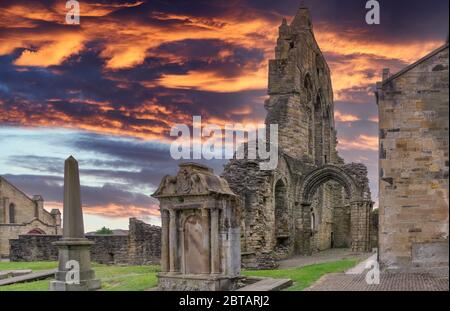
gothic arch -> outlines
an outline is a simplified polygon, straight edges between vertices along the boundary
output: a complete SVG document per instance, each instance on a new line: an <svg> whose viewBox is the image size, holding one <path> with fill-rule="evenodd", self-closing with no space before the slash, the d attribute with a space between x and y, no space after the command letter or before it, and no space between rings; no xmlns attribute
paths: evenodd
<svg viewBox="0 0 450 311"><path fill-rule="evenodd" d="M342 185L350 201L351 217L351 247L353 251L369 251L370 247L370 213L372 209L372 201L364 199L363 192L356 182L355 179L342 168L335 165L324 165L308 173L300 184L299 197L301 205L301 212L303 219L303 251L310 252L311 221L313 221L311 215L311 200L318 187L330 180L335 181Z"/></svg>
<svg viewBox="0 0 450 311"><path fill-rule="evenodd" d="M304 83L304 87L306 94L307 101L308 103L311 102L312 98L313 90L313 86L311 77L312 76L308 73L305 74Z"/></svg>
<svg viewBox="0 0 450 311"><path fill-rule="evenodd" d="M314 134L314 156L316 165L321 165L323 162L323 157L324 153L323 148L324 129L323 122L323 107L321 97L319 92L316 96L314 104L314 114L313 118Z"/></svg>
<svg viewBox="0 0 450 311"><path fill-rule="evenodd" d="M343 186L346 192L348 198L354 201L360 201L362 198L362 191L357 185L353 177L349 175L346 171L339 167L335 165L324 165L312 171L306 175L301 184L300 189L300 201L303 203L310 203L313 196L318 187L330 180L334 180Z"/></svg>

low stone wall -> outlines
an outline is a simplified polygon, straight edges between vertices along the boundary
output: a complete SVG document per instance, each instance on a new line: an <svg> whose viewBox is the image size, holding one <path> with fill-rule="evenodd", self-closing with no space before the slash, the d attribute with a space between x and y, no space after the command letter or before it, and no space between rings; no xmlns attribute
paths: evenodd
<svg viewBox="0 0 450 311"><path fill-rule="evenodd" d="M56 247L51 244L55 242L62 237L58 235L19 235L18 239L9 239L10 247L10 261L31 261L54 260L58 260L58 251Z"/></svg>
<svg viewBox="0 0 450 311"><path fill-rule="evenodd" d="M110 263L119 264L158 264L160 259L161 227L150 225L131 217L129 227L129 235L87 235L86 237L96 243L91 247L91 259L96 262L106 264ZM37 261L58 260L58 248L51 243L59 240L62 237L58 235L19 235L18 239L10 239L10 261Z"/></svg>
<svg viewBox="0 0 450 311"><path fill-rule="evenodd" d="M128 260L130 264L138 264L159 263L161 252L161 227L147 224L132 217L130 220L128 240Z"/></svg>

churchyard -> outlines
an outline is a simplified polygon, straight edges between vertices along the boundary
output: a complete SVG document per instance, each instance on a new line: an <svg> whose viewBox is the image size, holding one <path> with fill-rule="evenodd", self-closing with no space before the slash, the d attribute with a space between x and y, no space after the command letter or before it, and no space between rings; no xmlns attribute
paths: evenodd
<svg viewBox="0 0 450 311"><path fill-rule="evenodd" d="M156 289L157 283L157 274L160 270L160 265L150 265L122 266L108 265L93 263L92 266L97 277L101 280L102 286L102 291L139 291L152 290ZM295 268L268 270L246 270L242 271L242 276L250 276L278 278L289 278L293 280L293 285L285 290L292 291L301 291L311 285L323 276L329 273L334 273L343 272L357 264L358 259L345 259L332 262L311 265ZM54 269L57 267L57 262L51 261L41 261L39 262L0 262L0 271L8 270L31 269L33 272L38 271ZM31 282L0 286L0 291L47 291L49 288L50 279Z"/></svg>

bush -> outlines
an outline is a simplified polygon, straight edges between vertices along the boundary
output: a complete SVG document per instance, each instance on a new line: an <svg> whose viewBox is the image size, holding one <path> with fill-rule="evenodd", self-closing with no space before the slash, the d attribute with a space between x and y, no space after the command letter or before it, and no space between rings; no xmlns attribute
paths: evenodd
<svg viewBox="0 0 450 311"><path fill-rule="evenodd" d="M107 235L109 234L113 234L113 231L111 229L104 227L103 227L95 232L97 233L95 234L103 234Z"/></svg>

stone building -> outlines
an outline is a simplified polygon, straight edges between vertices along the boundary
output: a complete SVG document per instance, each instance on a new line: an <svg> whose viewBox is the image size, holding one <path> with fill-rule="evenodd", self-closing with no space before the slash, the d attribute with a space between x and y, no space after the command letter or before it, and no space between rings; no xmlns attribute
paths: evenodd
<svg viewBox="0 0 450 311"><path fill-rule="evenodd" d="M345 164L336 151L336 132L334 120L333 94L329 67L315 39L309 11L306 7L302 6L290 24L284 18L279 29L279 35L275 51L275 59L269 61L268 93L269 97L265 104L267 112L265 125L278 124L279 134L279 156L278 167L271 171L259 171L258 160L231 160L225 167L223 175L234 192L240 196L243 204L241 227L241 243L244 264L260 265L268 259L284 257L294 254L306 254L334 247L350 247L356 251L368 251L370 247L370 214L372 207L366 167L361 164Z"/></svg>
<svg viewBox="0 0 450 311"><path fill-rule="evenodd" d="M379 159L380 175L379 182L380 196L379 209L379 255L382 266L390 270L403 271L425 270L432 271L445 266L448 272L449 196L448 188L449 165L449 49L448 43L394 75L390 75L388 68L383 71L383 81L377 84L377 102L379 110L379 132L380 144Z"/></svg>
<svg viewBox="0 0 450 311"><path fill-rule="evenodd" d="M15 239L21 234L41 234L52 235L61 234L61 215L59 209L53 209L50 213L44 209L44 201L41 195L35 195L30 199L26 194L2 177L0 175L0 257L9 257L9 239Z"/></svg>

